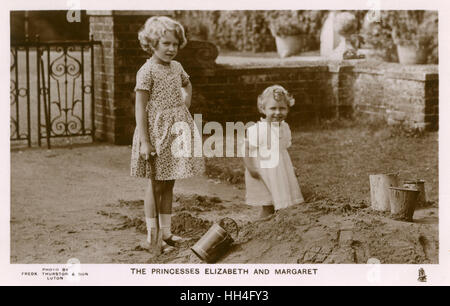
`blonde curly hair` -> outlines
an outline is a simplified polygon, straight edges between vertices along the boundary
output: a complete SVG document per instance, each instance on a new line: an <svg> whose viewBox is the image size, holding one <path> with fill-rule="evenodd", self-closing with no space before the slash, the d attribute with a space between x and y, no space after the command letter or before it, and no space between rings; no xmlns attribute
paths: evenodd
<svg viewBox="0 0 450 306"><path fill-rule="evenodd" d="M162 36L169 31L173 33L179 42L179 49L183 48L187 42L184 29L182 25L178 22L168 17L164 16L155 16L147 19L145 23L138 33L138 39L143 50L150 54L152 54Z"/></svg>
<svg viewBox="0 0 450 306"><path fill-rule="evenodd" d="M278 102L281 101L285 101L288 107L291 107L295 105L295 100L292 96L286 89L279 85L272 85L265 89L258 97L257 102L258 109L262 114L264 111L264 107L267 100L269 98L273 99Z"/></svg>

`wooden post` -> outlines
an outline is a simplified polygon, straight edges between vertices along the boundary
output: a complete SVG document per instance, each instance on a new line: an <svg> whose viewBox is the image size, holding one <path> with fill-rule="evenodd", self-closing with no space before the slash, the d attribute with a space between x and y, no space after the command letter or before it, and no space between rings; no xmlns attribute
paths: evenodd
<svg viewBox="0 0 450 306"><path fill-rule="evenodd" d="M373 210L382 211L391 211L389 196L389 187L398 187L399 185L398 174L378 174L376 175L370 175L369 178L370 182L371 202L371 206Z"/></svg>
<svg viewBox="0 0 450 306"><path fill-rule="evenodd" d="M162 234L159 228L159 226L156 227L151 229L150 238L150 253L151 253L157 256L161 254L162 252Z"/></svg>

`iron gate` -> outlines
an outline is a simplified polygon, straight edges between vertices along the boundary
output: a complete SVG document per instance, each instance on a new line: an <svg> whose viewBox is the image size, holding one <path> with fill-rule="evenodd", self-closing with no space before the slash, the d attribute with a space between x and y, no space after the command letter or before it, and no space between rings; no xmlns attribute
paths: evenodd
<svg viewBox="0 0 450 306"><path fill-rule="evenodd" d="M46 140L48 149L51 145L50 139L84 136L91 136L93 141L95 132L94 67L94 45L100 43L91 39L87 41L41 42L37 37L35 42L29 41L11 44L10 87L10 141L27 142L29 147L36 143L41 147L42 139Z"/></svg>

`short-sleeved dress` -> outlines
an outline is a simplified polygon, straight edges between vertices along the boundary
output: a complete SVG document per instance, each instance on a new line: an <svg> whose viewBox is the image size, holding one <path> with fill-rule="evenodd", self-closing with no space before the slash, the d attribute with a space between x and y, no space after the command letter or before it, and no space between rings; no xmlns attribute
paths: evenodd
<svg viewBox="0 0 450 306"><path fill-rule="evenodd" d="M187 85L189 77L179 62L171 61L169 65L155 63L149 59L137 72L135 90L146 90L150 92L150 97L145 109L147 113L150 142L155 147L157 156L147 161L140 154L140 140L138 128L134 132L131 157L131 176L145 178L152 178L156 180L170 180L186 178L204 173L204 161L201 155L201 139L192 117L182 99L181 87Z"/></svg>
<svg viewBox="0 0 450 306"><path fill-rule="evenodd" d="M270 141L267 140L268 124L263 118L254 125L248 128L246 142L249 147L249 157L256 157L257 165L261 179L254 179L246 169L245 173L246 193L246 203L253 206L273 205L276 210L304 202L304 201L287 148L291 146L291 132L287 123L283 121L278 125L272 125L270 129L271 136ZM278 156L273 148L278 146ZM278 144L275 143L278 139Z"/></svg>

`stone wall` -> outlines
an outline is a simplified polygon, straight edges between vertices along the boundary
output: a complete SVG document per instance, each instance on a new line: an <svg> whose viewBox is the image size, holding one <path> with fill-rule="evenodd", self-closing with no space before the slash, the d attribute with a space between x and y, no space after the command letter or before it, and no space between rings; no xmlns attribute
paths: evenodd
<svg viewBox="0 0 450 306"><path fill-rule="evenodd" d="M358 116L363 114L381 118L392 124L402 123L415 128L434 130L438 129L438 69L437 65L417 66L405 66L389 63L373 63L360 60L333 62L321 60L280 61L277 65L268 64L263 60L257 64L215 64L218 49L210 43L192 41L182 50L176 58L190 75L193 89L192 113L201 113L204 121L255 121L259 119L256 103L257 96L268 86L275 84L283 85L297 100L289 115L288 122L292 125L306 124L325 118ZM94 39L102 42L102 47L96 47L95 54L96 133L97 139L119 144L129 144L135 127L134 106L134 89L136 72L149 56L140 49L136 33L150 15L169 15L162 11L89 11L90 29Z"/></svg>
<svg viewBox="0 0 450 306"><path fill-rule="evenodd" d="M438 75L437 66L431 65L405 66L398 64L376 64L361 63L354 66L353 72L355 81L353 87L354 96L353 103L354 109L357 114L361 113L385 119L388 124L402 124L408 127L429 130L438 130L438 103L439 99L438 90Z"/></svg>

